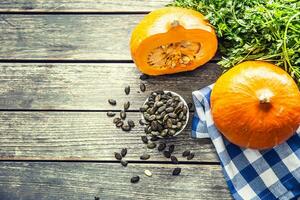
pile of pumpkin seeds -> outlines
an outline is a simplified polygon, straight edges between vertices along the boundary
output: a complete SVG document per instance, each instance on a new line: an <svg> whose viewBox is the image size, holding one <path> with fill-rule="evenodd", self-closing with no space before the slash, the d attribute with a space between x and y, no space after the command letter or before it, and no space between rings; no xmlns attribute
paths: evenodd
<svg viewBox="0 0 300 200"><path fill-rule="evenodd" d="M184 127L187 122L188 107L182 102L179 96L175 95L170 92L156 91L151 93L151 94L145 103L140 109L143 115L144 121L140 121L140 125L146 125L145 129L145 133L151 136L168 137L173 136Z"/></svg>
<svg viewBox="0 0 300 200"><path fill-rule="evenodd" d="M145 135L141 137L142 142L150 149L158 148L156 149L162 153L164 157L170 159L173 164L179 164L178 158L172 155L175 149L175 145L172 144L168 146L165 142L159 142L158 144L154 143L161 138L165 138L173 136L184 127L187 122L188 109L191 109L192 105L189 102L188 107L184 105L179 96L175 95L170 92L158 91L153 91L144 105L140 109L144 119L139 120L140 125L145 126ZM114 117L113 122L117 128L121 128L122 130L127 132L134 128L135 124L133 120L129 119L126 121L127 116L126 112L130 107L130 102L128 101L123 104L124 109L119 112L119 116L115 117L116 113L110 111L106 113L108 117ZM122 166L127 167L128 163L124 158L127 153L127 148L123 148L120 153L116 152L114 154L115 158L120 162ZM187 150L182 153L182 156L187 158L187 160L192 160L195 154ZM177 167L172 170L172 175L176 176L181 173L181 168ZM141 161L150 159L150 154L145 153L140 156ZM130 180L131 183L135 183L139 182L140 178L139 176L133 176ZM127 86L123 89L126 95L130 95L130 86ZM113 106L117 105L117 101L109 98L108 103ZM146 89L145 84L140 83L140 91L145 93ZM145 170L145 176L152 177L152 172L148 170ZM143 74L139 79L144 80L149 77Z"/></svg>

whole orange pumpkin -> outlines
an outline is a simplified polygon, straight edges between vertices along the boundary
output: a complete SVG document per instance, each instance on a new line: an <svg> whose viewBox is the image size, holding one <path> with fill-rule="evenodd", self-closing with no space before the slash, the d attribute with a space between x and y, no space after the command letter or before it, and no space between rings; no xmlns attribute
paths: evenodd
<svg viewBox="0 0 300 200"><path fill-rule="evenodd" d="M220 77L217 81L212 91L211 98L212 114L215 125L226 138L233 143L242 147L258 149L265 149L273 147L283 142L293 135L300 124L300 92L295 82L285 71L274 65L266 62L256 61L248 61L240 64L231 69Z"/></svg>
<svg viewBox="0 0 300 200"><path fill-rule="evenodd" d="M218 46L217 38L214 30L199 12L189 9L173 7L167 7L158 9L145 16L145 17L135 28L132 33L130 44L132 58L137 66L144 74L155 75L169 74L193 70L209 61L215 54Z"/></svg>

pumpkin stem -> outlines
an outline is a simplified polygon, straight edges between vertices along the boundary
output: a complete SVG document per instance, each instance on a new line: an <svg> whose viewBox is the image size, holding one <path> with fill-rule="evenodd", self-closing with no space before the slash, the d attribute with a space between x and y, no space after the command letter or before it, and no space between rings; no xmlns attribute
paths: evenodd
<svg viewBox="0 0 300 200"><path fill-rule="evenodd" d="M261 104L266 104L270 103L271 99L272 96L270 94L266 93L262 93L259 97L259 100Z"/></svg>
<svg viewBox="0 0 300 200"><path fill-rule="evenodd" d="M179 21L177 20L175 20L171 23L171 27L174 28L180 25Z"/></svg>

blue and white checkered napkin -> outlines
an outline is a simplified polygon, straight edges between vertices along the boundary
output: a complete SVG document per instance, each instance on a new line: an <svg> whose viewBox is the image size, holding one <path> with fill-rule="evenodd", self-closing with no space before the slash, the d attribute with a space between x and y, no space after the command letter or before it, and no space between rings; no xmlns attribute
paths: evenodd
<svg viewBox="0 0 300 200"><path fill-rule="evenodd" d="M213 85L192 93L196 110L193 120L192 127L192 137L197 138L203 138L210 137L215 147L222 165L225 178L229 188L234 198L238 200L243 199L261 199L266 200L279 199L283 200L296 199L300 197L300 126L295 135L291 137L288 141L269 150L260 151L246 148L241 148L231 143L225 138L220 133L215 127L210 110L210 96Z"/></svg>

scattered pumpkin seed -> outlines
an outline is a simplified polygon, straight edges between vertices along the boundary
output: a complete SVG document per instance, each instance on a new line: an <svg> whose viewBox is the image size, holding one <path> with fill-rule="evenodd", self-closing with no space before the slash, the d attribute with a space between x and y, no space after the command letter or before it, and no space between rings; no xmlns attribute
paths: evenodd
<svg viewBox="0 0 300 200"><path fill-rule="evenodd" d="M154 149L156 147L156 143L151 143L153 142L147 144L147 148L152 149Z"/></svg>
<svg viewBox="0 0 300 200"><path fill-rule="evenodd" d="M147 144L148 143L148 139L147 136L141 136L141 141L142 139L143 143Z"/></svg>
<svg viewBox="0 0 300 200"><path fill-rule="evenodd" d="M127 152L127 148L123 148L121 151L121 156L124 157L126 156Z"/></svg>
<svg viewBox="0 0 300 200"><path fill-rule="evenodd" d="M120 116L122 120L123 118L123 121L126 117L126 112L122 110L121 112L120 110Z"/></svg>
<svg viewBox="0 0 300 200"><path fill-rule="evenodd" d="M124 122L120 120L120 122L119 120L116 124L116 128L117 127L119 128L123 126Z"/></svg>
<svg viewBox="0 0 300 200"><path fill-rule="evenodd" d="M187 160L192 160L194 157L194 153L190 153L187 157Z"/></svg>
<svg viewBox="0 0 300 200"><path fill-rule="evenodd" d="M130 94L130 86L126 86L124 90L125 94L128 95Z"/></svg>
<svg viewBox="0 0 300 200"><path fill-rule="evenodd" d="M172 144L172 145L169 146L169 150L168 151L172 154L174 151L175 147L176 146Z"/></svg>
<svg viewBox="0 0 300 200"><path fill-rule="evenodd" d="M144 172L146 176L151 177L152 177L152 172L149 170L145 170Z"/></svg>
<svg viewBox="0 0 300 200"><path fill-rule="evenodd" d="M124 110L127 111L128 110L130 106L130 102L128 101L124 103Z"/></svg>
<svg viewBox="0 0 300 200"><path fill-rule="evenodd" d="M120 121L122 120L118 117L117 117L113 119L113 123L116 124Z"/></svg>
<svg viewBox="0 0 300 200"><path fill-rule="evenodd" d="M121 154L116 152L114 154L116 159L119 160L123 159L122 158Z"/></svg>
<svg viewBox="0 0 300 200"><path fill-rule="evenodd" d="M163 154L166 158L170 158L171 157L171 153L168 151L164 151Z"/></svg>
<svg viewBox="0 0 300 200"><path fill-rule="evenodd" d="M123 159L120 161L122 166L126 167L128 165L128 161L127 161Z"/></svg>
<svg viewBox="0 0 300 200"><path fill-rule="evenodd" d="M177 164L178 164L178 159L174 156L169 157L171 158L172 163Z"/></svg>
<svg viewBox="0 0 300 200"><path fill-rule="evenodd" d="M109 104L115 106L116 104L116 100L112 99L109 99L108 102Z"/></svg>
<svg viewBox="0 0 300 200"><path fill-rule="evenodd" d="M114 117L116 114L112 112L110 112L110 111L106 113L108 117Z"/></svg>
<svg viewBox="0 0 300 200"><path fill-rule="evenodd" d="M175 168L172 173L172 175L176 176L180 174L181 172L181 168Z"/></svg>
<svg viewBox="0 0 300 200"><path fill-rule="evenodd" d="M140 88L141 92L145 92L146 91L146 87L144 83L140 83Z"/></svg>
<svg viewBox="0 0 300 200"><path fill-rule="evenodd" d="M141 158L139 159L144 160L148 160L150 157L150 155L145 153L139 157Z"/></svg>
<svg viewBox="0 0 300 200"><path fill-rule="evenodd" d="M128 120L127 122L130 127L133 128L135 127L135 124L133 120Z"/></svg>
<svg viewBox="0 0 300 200"><path fill-rule="evenodd" d="M144 125L147 123L142 119L140 119L139 122L139 124L143 126Z"/></svg>
<svg viewBox="0 0 300 200"><path fill-rule="evenodd" d="M160 143L158 146L158 151L163 151L166 147L166 143Z"/></svg>
<svg viewBox="0 0 300 200"><path fill-rule="evenodd" d="M122 130L127 132L128 131L132 130L131 129L131 127L127 124L123 124L122 126Z"/></svg>
<svg viewBox="0 0 300 200"><path fill-rule="evenodd" d="M183 157L185 157L189 156L191 152L189 151L191 150L185 150L182 154Z"/></svg>
<svg viewBox="0 0 300 200"><path fill-rule="evenodd" d="M131 183L135 183L139 182L140 178L139 176L133 176L131 179Z"/></svg>

